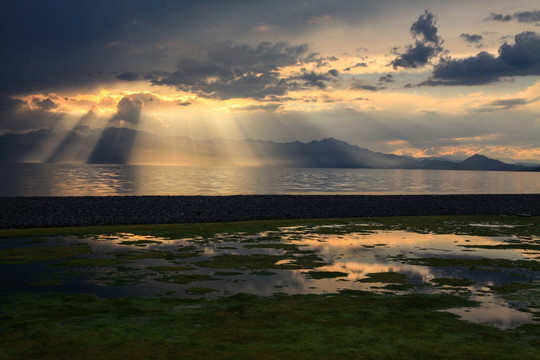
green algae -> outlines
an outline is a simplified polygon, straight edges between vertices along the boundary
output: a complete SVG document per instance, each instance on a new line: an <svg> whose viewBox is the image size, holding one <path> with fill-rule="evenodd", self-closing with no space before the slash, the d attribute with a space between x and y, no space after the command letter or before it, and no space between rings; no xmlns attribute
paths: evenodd
<svg viewBox="0 0 540 360"><path fill-rule="evenodd" d="M180 284L188 284L192 282L199 281L214 280L210 275L200 274L174 274L172 275L167 275L154 279L159 281Z"/></svg>
<svg viewBox="0 0 540 360"><path fill-rule="evenodd" d="M0 238L40 236L75 236L84 237L94 234L109 234L113 236L119 233L125 233L127 228L131 234L158 237L169 239L192 239L196 238L209 239L213 238L220 234L231 234L240 233L244 236L257 235L262 232L274 233L274 235L260 237L257 241L275 241L280 239L279 235L283 227L299 227L299 235L311 229L318 234L347 234L352 232L369 234L374 231L383 230L402 230L421 233L454 234L464 234L482 236L497 236L514 235L525 238L540 234L540 217L500 216L493 215L475 216L427 216L405 217L378 217L359 219L354 218L328 219L279 220L271 221L253 221L217 223L122 225L79 227L22 229L0 229Z"/></svg>
<svg viewBox="0 0 540 360"><path fill-rule="evenodd" d="M92 281L101 285L108 286L125 286L136 285L145 282L149 275L142 273L113 273L105 275L97 277Z"/></svg>
<svg viewBox="0 0 540 360"><path fill-rule="evenodd" d="M148 266L147 269L152 271L159 272L169 272L180 271L195 270L195 268L188 266L174 265L176 266L168 266L164 265L166 266Z"/></svg>
<svg viewBox="0 0 540 360"><path fill-rule="evenodd" d="M407 291L413 288L415 288L415 285L411 284L405 284L407 283L399 284L394 284L393 283L386 285L381 289L384 289L394 291Z"/></svg>
<svg viewBox="0 0 540 360"><path fill-rule="evenodd" d="M497 286L489 286L489 288L493 291L500 293L510 293L517 292L521 290L525 290L537 288L540 288L540 284L536 284L520 282L513 282L509 284L505 284Z"/></svg>
<svg viewBox="0 0 540 360"><path fill-rule="evenodd" d="M205 295L212 292L215 292L216 290L211 288L203 287L190 287L185 290L185 291L187 294L196 295Z"/></svg>
<svg viewBox="0 0 540 360"><path fill-rule="evenodd" d="M298 245L291 244L277 243L265 243L261 244L254 244L244 245L245 248L259 248L278 249L286 251L296 253L294 252L299 252L300 250Z"/></svg>
<svg viewBox="0 0 540 360"><path fill-rule="evenodd" d="M174 251L152 250L147 251L141 251L119 252L113 253L116 259L123 260L132 260L155 259L164 259L172 261L178 259L183 259L200 256L201 251Z"/></svg>
<svg viewBox="0 0 540 360"><path fill-rule="evenodd" d="M469 279L455 278L434 278L430 280L432 281L430 282L437 284L437 285L458 286L470 286L475 284L475 282Z"/></svg>
<svg viewBox="0 0 540 360"><path fill-rule="evenodd" d="M310 278L315 279L334 278L343 277L347 277L348 273L336 271L309 271L304 273L305 274Z"/></svg>
<svg viewBox="0 0 540 360"><path fill-rule="evenodd" d="M118 243L122 245L126 245L145 246L151 244L161 244L162 242L163 241L147 240L125 240Z"/></svg>
<svg viewBox="0 0 540 360"><path fill-rule="evenodd" d="M58 267L101 267L114 266L124 264L129 261L110 258L92 258L88 257L86 258L81 258L71 259L53 264L53 266Z"/></svg>
<svg viewBox="0 0 540 360"><path fill-rule="evenodd" d="M71 246L59 246L41 247L35 246L20 248L15 248L3 250L0 251L0 264L27 264L32 262L47 261L59 260L63 259L91 253L91 249L85 245L73 245Z"/></svg>
<svg viewBox="0 0 540 360"><path fill-rule="evenodd" d="M520 242L521 243L496 244L498 245L458 245L458 246L466 248L489 249L510 249L527 250L531 250L540 251L540 245Z"/></svg>
<svg viewBox="0 0 540 360"><path fill-rule="evenodd" d="M57 286L62 284L64 282L60 279L56 278L47 278L49 279L44 279L34 282L28 284L28 285L33 286Z"/></svg>
<svg viewBox="0 0 540 360"><path fill-rule="evenodd" d="M242 272L234 271L217 271L213 273L213 274L217 276L233 276L240 275L244 274Z"/></svg>
<svg viewBox="0 0 540 360"><path fill-rule="evenodd" d="M154 250L149 251L134 251L118 253L112 253L116 258L122 260L131 260L152 259L172 259L176 258L173 252Z"/></svg>
<svg viewBox="0 0 540 360"><path fill-rule="evenodd" d="M372 273L366 274L367 278L361 279L357 281L367 283L407 283L407 275L395 272L381 272L379 273Z"/></svg>

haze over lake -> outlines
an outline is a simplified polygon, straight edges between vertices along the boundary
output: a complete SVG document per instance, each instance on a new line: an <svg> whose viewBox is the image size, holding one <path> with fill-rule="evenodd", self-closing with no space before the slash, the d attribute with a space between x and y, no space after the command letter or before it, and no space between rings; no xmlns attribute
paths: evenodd
<svg viewBox="0 0 540 360"><path fill-rule="evenodd" d="M191 167L160 165L135 165L39 164L21 163L0 166L0 196L91 196L138 195L237 195L260 194L463 194L515 194L540 193L540 172L457 171L445 170L354 169L257 167Z"/></svg>

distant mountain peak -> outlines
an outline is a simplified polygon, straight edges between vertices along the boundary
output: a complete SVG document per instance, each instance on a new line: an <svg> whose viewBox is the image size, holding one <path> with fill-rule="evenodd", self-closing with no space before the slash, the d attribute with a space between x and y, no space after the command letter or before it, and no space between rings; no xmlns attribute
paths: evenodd
<svg viewBox="0 0 540 360"><path fill-rule="evenodd" d="M476 154L468 158L463 161L462 164L465 168L465 169L476 170L517 170L519 167L514 166L495 159L490 158L480 154Z"/></svg>
<svg viewBox="0 0 540 360"><path fill-rule="evenodd" d="M495 160L483 155L479 154L475 154L473 155L463 161L476 160L474 161L483 160ZM495 161L497 161L496 159Z"/></svg>

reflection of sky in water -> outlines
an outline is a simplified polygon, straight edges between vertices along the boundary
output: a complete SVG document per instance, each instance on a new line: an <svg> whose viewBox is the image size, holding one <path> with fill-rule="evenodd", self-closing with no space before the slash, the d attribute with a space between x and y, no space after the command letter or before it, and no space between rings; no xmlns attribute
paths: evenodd
<svg viewBox="0 0 540 360"><path fill-rule="evenodd" d="M466 194L523 194L540 192L540 173L534 172L461 171L441 170L360 169L253 167L214 166L204 167L166 165L98 165L88 164L10 163L6 165L0 164L0 171L10 175L0 177L0 196L43 196L148 195L226 195L249 194Z"/></svg>
<svg viewBox="0 0 540 360"><path fill-rule="evenodd" d="M255 235L221 234L210 240L202 238L188 239L171 239L122 233L111 235L103 235L82 239L51 239L40 247L70 241L87 243L94 253L89 258L106 258L117 252L177 251L184 248L193 256L170 259L158 258L131 260L121 272L114 266L86 268L71 276L68 281L55 287L42 287L43 291L50 290L93 293L100 296L126 296L130 295L147 296L166 294L173 296L190 296L185 290L194 287L205 287L215 290L207 295L211 297L241 293L248 293L267 296L277 293L298 294L315 294L335 292L344 289L362 290L383 293L450 293L471 295L471 299L481 302L480 307L448 310L467 320L508 328L532 321L531 314L518 309L528 309L534 312L538 304L509 302L490 290L489 286L509 284L518 281L534 281L537 285L540 278L538 272L513 269L498 271L487 269L471 269L456 266L440 267L421 266L399 262L400 258L427 258L492 259L524 260L538 257L540 252L515 249L492 249L468 247L463 246L491 246L516 241L531 241L510 236L500 237L483 237L466 235L436 234L424 234L401 231L382 231L336 235L321 235L316 233L323 228L292 227ZM246 255L254 254L287 255L279 264L293 263L300 254L287 253L285 249L253 247L248 246L280 243L297 245L300 250L314 250L324 261L325 265L315 271L338 271L348 274L340 277L319 279L310 277L307 273L310 269L287 270L283 269L220 269L196 266L197 262L223 254ZM396 272L407 275L407 283L414 285L408 290L386 289L387 283L362 282L369 273ZM25 272L17 276L20 282L16 287L12 281L8 286L20 288L20 283L28 282L37 275L61 273L57 268L40 264L23 267L15 265L1 265L11 272ZM176 274L207 274L211 279L193 281L186 284L171 283L157 280L161 277ZM473 280L474 284L470 286L440 286L430 281L435 278L456 278ZM119 274L140 276L137 280L122 286L108 286L107 279L114 280ZM147 268L151 266L181 266L193 269L158 273ZM3 243L2 248L10 247L9 243Z"/></svg>

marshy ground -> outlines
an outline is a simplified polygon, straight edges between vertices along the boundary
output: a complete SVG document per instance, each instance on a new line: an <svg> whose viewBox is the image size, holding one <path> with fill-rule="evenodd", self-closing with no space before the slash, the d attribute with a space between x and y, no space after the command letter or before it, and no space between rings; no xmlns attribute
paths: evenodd
<svg viewBox="0 0 540 360"><path fill-rule="evenodd" d="M336 358L452 359L457 358L486 359L540 358L540 224L539 217L489 216L437 216L273 221L168 225L149 225L8 230L0 230L0 280L2 292L0 314L0 359L35 358L134 358L250 359L255 358Z"/></svg>

